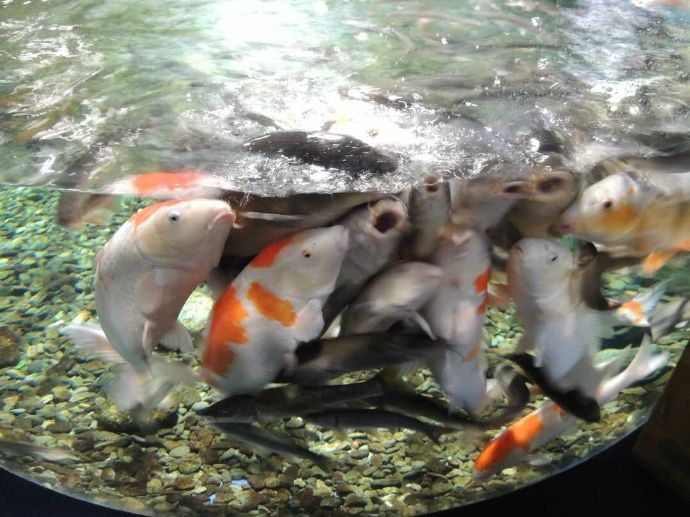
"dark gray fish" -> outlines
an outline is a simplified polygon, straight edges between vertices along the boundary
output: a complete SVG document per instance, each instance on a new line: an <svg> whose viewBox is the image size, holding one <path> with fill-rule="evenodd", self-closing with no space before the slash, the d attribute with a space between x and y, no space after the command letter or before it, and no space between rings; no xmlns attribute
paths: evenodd
<svg viewBox="0 0 690 517"><path fill-rule="evenodd" d="M391 430L405 428L424 433L432 440L437 443L442 435L452 432L455 430L429 424L405 415L380 409L354 409L344 408L342 409L332 409L306 415L302 418L308 421L323 427L342 429L374 429L385 428Z"/></svg>
<svg viewBox="0 0 690 517"><path fill-rule="evenodd" d="M425 336L400 333L384 332L353 335L329 339L320 339L303 344L296 350L297 364L292 370L282 372L276 382L290 382L302 385L319 385L347 373L379 368L421 360L426 360L446 352L448 345L444 340L433 340Z"/></svg>
<svg viewBox="0 0 690 517"><path fill-rule="evenodd" d="M384 385L377 376L367 381L349 384L313 387L302 387L294 385L265 389L256 395L240 395L229 397L219 401L198 413L217 422L239 423L266 422L282 418L287 418L321 410L359 400L380 396L384 394Z"/></svg>
<svg viewBox="0 0 690 517"><path fill-rule="evenodd" d="M286 236L301 230L327 225L333 223L354 208L360 205L386 197L386 194L374 192L352 192L328 194L311 193L268 197L253 195L229 190L223 197L238 211L236 226L228 237L224 255L243 257L255 255L268 245ZM254 218L245 218L241 212L264 213L296 217L286 220L265 220Z"/></svg>
<svg viewBox="0 0 690 517"><path fill-rule="evenodd" d="M29 442L17 441L4 438L0 438L0 455L10 455L20 457L29 456L42 459L53 462L72 461L77 461L80 459L68 449L54 448L49 448L35 445Z"/></svg>
<svg viewBox="0 0 690 517"><path fill-rule="evenodd" d="M588 422L598 422L601 418L599 405L595 399L584 395L579 390L573 389L564 391L554 386L547 378L540 367L535 366L534 358L531 354L525 353L518 354L509 354L507 358L518 365L533 382L540 387L543 393L564 409L575 416Z"/></svg>
<svg viewBox="0 0 690 517"><path fill-rule="evenodd" d="M481 422L464 415L456 413L452 414L448 405L431 397L425 396L411 391L387 388L385 394L380 397L366 401L379 408L397 413L415 417L422 417L439 423L448 428L459 429L475 428L481 429L490 428L492 424Z"/></svg>
<svg viewBox="0 0 690 517"><path fill-rule="evenodd" d="M242 442L268 450L268 451L287 456L295 456L301 458L308 459L326 471L332 469L332 463L330 459L324 456L314 453L307 449L296 444L286 434L279 434L254 425L243 423L227 423L213 422L213 425L220 430Z"/></svg>
<svg viewBox="0 0 690 517"><path fill-rule="evenodd" d="M257 137L245 143L244 147L251 152L258 152L269 155L281 155L294 158L306 163L318 165L328 168L337 168L354 174L364 172L382 173L391 172L397 169L397 162L394 158L375 149L362 141L349 136L326 132L289 131L284 130L270 133Z"/></svg>

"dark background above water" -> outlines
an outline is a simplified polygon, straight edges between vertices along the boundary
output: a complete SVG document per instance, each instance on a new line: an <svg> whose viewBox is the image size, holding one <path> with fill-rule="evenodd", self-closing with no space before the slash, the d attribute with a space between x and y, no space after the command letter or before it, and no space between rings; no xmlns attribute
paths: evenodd
<svg viewBox="0 0 690 517"><path fill-rule="evenodd" d="M631 457L631 450L639 434L639 430L588 462L533 486L499 498L470 506L435 514L440 516L461 515L465 517L486 517L492 515L515 515L523 512L533 517L537 515L559 516L604 515L632 517L637 516L682 515L690 509L690 504L635 464ZM129 514L96 506L61 495L23 480L5 471L0 471L0 517L70 517L78 515L92 517L123 517Z"/></svg>

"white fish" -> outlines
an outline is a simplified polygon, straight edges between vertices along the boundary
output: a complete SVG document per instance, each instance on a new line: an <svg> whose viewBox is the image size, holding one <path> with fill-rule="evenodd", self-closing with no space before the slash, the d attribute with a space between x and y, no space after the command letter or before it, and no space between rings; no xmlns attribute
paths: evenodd
<svg viewBox="0 0 690 517"><path fill-rule="evenodd" d="M377 273L396 256L403 237L408 228L407 212L404 204L398 198L388 197L355 209L338 223L349 230L349 245L338 276L335 289L324 306L324 318L328 326L335 317L360 291L369 278Z"/></svg>
<svg viewBox="0 0 690 517"><path fill-rule="evenodd" d="M96 305L100 326L69 325L62 330L76 344L110 359L117 359L117 354L124 360L118 376L108 388L121 408L129 410L139 405L146 407L154 403L146 397L161 390L151 380L184 373L173 370L160 361L152 360L152 350L159 342L170 349L193 350L192 341L188 332L176 319L190 294L207 276L209 272L218 262L235 217L233 209L225 201L196 199L169 201L153 204L137 212L116 232L97 256L95 290Z"/></svg>
<svg viewBox="0 0 690 517"><path fill-rule="evenodd" d="M351 302L343 315L340 336L388 330L394 323L410 318L418 320L422 317L417 313L426 303L439 287L444 271L438 266L421 262L402 262L385 270L371 280L355 300Z"/></svg>
<svg viewBox="0 0 690 517"><path fill-rule="evenodd" d="M488 301L488 285L490 270L488 243L485 237L472 230L460 230L451 226L444 229L440 243L431 261L443 270L444 275L437 291L422 311L434 335L448 341L450 348L445 356L431 362L430 366L436 379L447 395L452 408L464 407L475 414L487 403L486 365L481 342Z"/></svg>

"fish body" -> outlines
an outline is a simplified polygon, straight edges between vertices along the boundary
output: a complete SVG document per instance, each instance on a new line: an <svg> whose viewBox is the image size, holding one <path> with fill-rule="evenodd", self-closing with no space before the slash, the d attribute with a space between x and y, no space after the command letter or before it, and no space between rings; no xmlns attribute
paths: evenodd
<svg viewBox="0 0 690 517"><path fill-rule="evenodd" d="M517 243L511 251L508 263L508 275L509 289L516 303L517 311L524 330L524 335L518 347L518 353L533 349L537 351L535 366L543 369L546 379L560 390L577 389L585 395L591 395L595 380L591 377L594 354L599 350L601 340L607 328L615 324L648 325L646 313L651 310L658 299L658 293L651 292L650 296L640 297L619 305L615 311L603 311L591 309L584 296L589 291L587 283L592 282L587 269L578 269L575 258L568 248L555 240L528 238Z"/></svg>
<svg viewBox="0 0 690 517"><path fill-rule="evenodd" d="M422 262L402 262L387 269L372 279L355 300L350 303L342 318L340 335L344 336L372 332L386 331L397 322L415 316L431 297L439 286L444 273L440 267Z"/></svg>
<svg viewBox="0 0 690 517"><path fill-rule="evenodd" d="M649 256L643 267L650 274L663 265L675 252L690 250L690 172L673 174L645 174L627 171L613 174L586 188L575 203L563 214L560 225L562 230L584 240L592 241L619 255Z"/></svg>
<svg viewBox="0 0 690 517"><path fill-rule="evenodd" d="M527 459L529 454L546 443L573 429L577 424L577 418L564 410L553 401L547 401L540 407L514 423L490 442L480 454L475 462L473 473L474 479L483 479L510 466L515 465ZM596 402L601 405L615 399L622 390L647 378L665 365L668 360L668 354L664 353L654 354L649 339L645 338L631 363L621 373L615 373L617 364L599 365L595 367L600 377L599 383L594 391Z"/></svg>
<svg viewBox="0 0 690 517"><path fill-rule="evenodd" d="M156 171L129 176L108 185L105 190L107 194L159 199L200 198L219 199L229 187L228 183L221 178L198 171Z"/></svg>
<svg viewBox="0 0 690 517"><path fill-rule="evenodd" d="M293 456L310 460L315 464L325 470L331 469L331 461L326 457L315 453L294 443L287 435L275 433L261 427L246 423L236 423L214 422L214 426L220 430L240 441L268 451L287 456Z"/></svg>
<svg viewBox="0 0 690 517"><path fill-rule="evenodd" d="M480 411L486 401L486 390L485 359L481 347L481 334L485 320L488 301L488 286L490 267L488 244L484 236L472 230L459 230L450 228L442 240L432 258L432 262L444 271L438 290L421 312L434 335L449 342L449 349L444 356L434 357L430 363L430 367L436 379L448 396L452 408L464 407L473 412Z"/></svg>
<svg viewBox="0 0 690 517"><path fill-rule="evenodd" d="M250 262L215 303L211 314L202 361L203 376L206 381L227 395L255 393L274 380L279 371L294 362L294 352L300 342L310 341L320 335L324 326L322 311L324 302L332 292L343 260L348 248L348 231L344 226L337 225L329 227L303 231L269 245Z"/></svg>
<svg viewBox="0 0 690 517"><path fill-rule="evenodd" d="M408 203L412 230L408 245L406 250L411 258L420 260L429 258L433 252L437 243L439 230L446 224L450 215L451 199L450 184L442 180L437 176L432 174L427 174L424 178L423 184L410 190Z"/></svg>
<svg viewBox="0 0 690 517"><path fill-rule="evenodd" d="M113 385L121 406L127 410L138 401L136 395L128 384L135 377L151 373L151 352L159 342L172 349L192 350L192 338L176 318L193 290L204 281L209 272L218 262L235 217L234 211L225 201L196 199L169 201L153 204L137 212L118 230L99 253L96 262L95 297L100 329L75 325L68 326L63 331L78 344L106 354L108 349L116 351L130 367L130 375L125 375Z"/></svg>
<svg viewBox="0 0 690 517"><path fill-rule="evenodd" d="M327 168L337 168L355 174L364 172L381 173L390 172L397 169L397 162L393 157L386 154L353 137L329 132L315 132L280 130L259 136L244 144L245 148L251 152L258 152L269 155L281 155L294 158L306 163L318 165Z"/></svg>
<svg viewBox="0 0 690 517"><path fill-rule="evenodd" d="M224 255L243 257L252 257L270 244L299 231L333 224L354 208L367 203L381 199L388 195L375 192L356 192L325 194L316 193L302 194L280 197L264 197L233 191L227 191L223 198L234 206L238 207L238 226L228 238ZM242 213L246 211L291 216L293 218L282 221L263 220L255 218L245 218Z"/></svg>
<svg viewBox="0 0 690 517"><path fill-rule="evenodd" d="M305 414L304 419L317 425L330 428L361 429L374 429L385 428L391 430L405 428L424 433L435 442L439 441L440 436L453 430L426 423L411 417L390 411L378 409L361 409L335 408L316 413Z"/></svg>
<svg viewBox="0 0 690 517"><path fill-rule="evenodd" d="M391 332L379 332L346 336L329 339L320 339L301 345L296 351L297 365L289 371L285 371L278 380L282 382L290 382L302 385L321 385L332 379L348 373L409 363L414 361L427 360L445 353L449 344L442 340L432 339L426 336Z"/></svg>
<svg viewBox="0 0 690 517"><path fill-rule="evenodd" d="M369 278L377 273L397 255L399 246L408 227L406 207L398 198L388 197L355 209L338 223L349 230L349 246L338 276L335 289L324 306L324 318L327 327L337 315L360 291Z"/></svg>
<svg viewBox="0 0 690 517"><path fill-rule="evenodd" d="M236 423L267 422L318 411L331 407L383 395L384 391L384 385L377 376L367 381L347 384L310 387L291 385L265 389L254 396L240 395L229 397L215 403L202 411L202 416L216 421Z"/></svg>

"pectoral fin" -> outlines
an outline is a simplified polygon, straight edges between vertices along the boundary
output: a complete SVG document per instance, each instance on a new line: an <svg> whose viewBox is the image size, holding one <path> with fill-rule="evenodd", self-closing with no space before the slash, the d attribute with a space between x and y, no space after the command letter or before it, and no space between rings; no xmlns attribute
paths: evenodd
<svg viewBox="0 0 690 517"><path fill-rule="evenodd" d="M169 350L175 351L188 352L193 351L194 347L192 337L184 326L178 321L176 321L174 327L164 335L160 342L160 344Z"/></svg>
<svg viewBox="0 0 690 517"><path fill-rule="evenodd" d="M294 335L298 341L309 341L318 337L321 333L325 324L322 311L322 305L319 300L313 299L303 306L298 313L293 328Z"/></svg>
<svg viewBox="0 0 690 517"><path fill-rule="evenodd" d="M648 255L642 263L642 268L645 275L652 275L662 267L676 254L676 250L661 250L659 251L655 251Z"/></svg>
<svg viewBox="0 0 690 517"><path fill-rule="evenodd" d="M158 312L165 302L165 290L159 277L157 280L156 269L143 275L135 287L135 299L137 307L144 315L150 317Z"/></svg>

